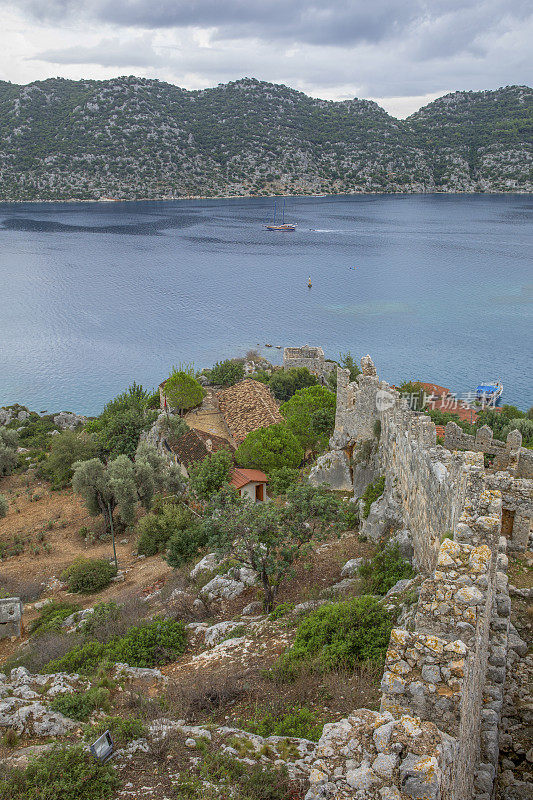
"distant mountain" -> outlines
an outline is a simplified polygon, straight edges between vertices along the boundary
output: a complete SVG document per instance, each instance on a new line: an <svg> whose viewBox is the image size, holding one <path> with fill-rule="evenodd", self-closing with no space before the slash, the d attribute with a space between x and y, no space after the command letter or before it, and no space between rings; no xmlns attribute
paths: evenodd
<svg viewBox="0 0 533 800"><path fill-rule="evenodd" d="M201 91L187 91L157 80L124 77L103 81L51 79L20 86L0 81L0 196L2 200L183 197L190 196L341 193L351 192L502 191L533 191L532 88L513 86L491 91L454 93L441 98L401 122L372 102L358 99L336 102L314 99L285 86L245 79Z"/></svg>

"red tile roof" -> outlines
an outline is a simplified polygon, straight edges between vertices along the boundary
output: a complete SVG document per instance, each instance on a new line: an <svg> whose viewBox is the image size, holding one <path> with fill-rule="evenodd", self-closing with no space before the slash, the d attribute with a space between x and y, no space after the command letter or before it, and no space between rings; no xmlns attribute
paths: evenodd
<svg viewBox="0 0 533 800"><path fill-rule="evenodd" d="M211 452L215 452L223 448L228 449L232 454L234 450L226 440L217 436L195 428L191 428L187 433L177 439L168 441L171 449L178 457L179 461L187 467L206 458Z"/></svg>
<svg viewBox="0 0 533 800"><path fill-rule="evenodd" d="M267 483L268 481L267 475L262 471L254 469L250 469L234 468L230 482L236 489L240 489L249 483L254 482Z"/></svg>
<svg viewBox="0 0 533 800"><path fill-rule="evenodd" d="M426 392L427 394L438 395L447 395L450 393L449 389L443 387L432 383L420 382L420 384Z"/></svg>

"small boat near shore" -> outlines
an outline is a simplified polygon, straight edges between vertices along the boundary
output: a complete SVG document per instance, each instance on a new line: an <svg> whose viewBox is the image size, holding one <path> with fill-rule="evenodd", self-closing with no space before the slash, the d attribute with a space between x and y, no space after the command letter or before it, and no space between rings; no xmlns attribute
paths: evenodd
<svg viewBox="0 0 533 800"><path fill-rule="evenodd" d="M477 386L475 391L476 393L476 399L486 405L496 405L503 393L503 384L499 380L495 381L482 383Z"/></svg>

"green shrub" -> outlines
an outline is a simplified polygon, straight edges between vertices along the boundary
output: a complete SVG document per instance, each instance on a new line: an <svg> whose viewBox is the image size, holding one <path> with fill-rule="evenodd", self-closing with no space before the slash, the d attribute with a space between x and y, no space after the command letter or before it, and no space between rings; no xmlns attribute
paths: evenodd
<svg viewBox="0 0 533 800"><path fill-rule="evenodd" d="M106 651L106 647L102 642L92 641L81 646L77 646L70 650L65 655L51 661L43 668L44 672L52 673L57 672L70 672L91 673L97 670L100 665L105 662Z"/></svg>
<svg viewBox="0 0 533 800"><path fill-rule="evenodd" d="M294 603L287 602L277 605L269 615L269 619L274 620L280 619L290 613L294 607Z"/></svg>
<svg viewBox="0 0 533 800"><path fill-rule="evenodd" d="M364 503L363 512L363 518L365 519L369 516L371 504L380 497L381 497L384 491L385 483L385 476L381 476L372 483L368 485L362 497Z"/></svg>
<svg viewBox="0 0 533 800"><path fill-rule="evenodd" d="M148 429L156 419L157 415L156 411L147 411L147 405L151 398L150 393L134 382L127 390L116 397L106 405L101 415L87 424L86 429L93 434L100 453L106 460L115 458L120 455L124 455L133 460L141 432Z"/></svg>
<svg viewBox="0 0 533 800"><path fill-rule="evenodd" d="M317 718L316 713L304 706L296 706L281 714L268 713L262 717L256 717L251 720L239 721L239 727L263 737L280 736L303 738L313 741L318 741L322 733L323 723Z"/></svg>
<svg viewBox="0 0 533 800"><path fill-rule="evenodd" d="M194 523L187 528L182 530L178 530L169 538L167 553L165 557L168 564L173 567L177 568L194 559L207 544L207 535L203 526L198 523Z"/></svg>
<svg viewBox="0 0 533 800"><path fill-rule="evenodd" d="M98 592L110 585L111 579L118 573L115 565L104 559L93 559L79 558L61 574L61 579L67 583L69 591L88 594Z"/></svg>
<svg viewBox="0 0 533 800"><path fill-rule="evenodd" d="M58 428L53 420L53 415L40 416L32 412L29 418L20 423L21 428L18 432L20 446L32 450L36 450L47 451L50 445L50 433Z"/></svg>
<svg viewBox="0 0 533 800"><path fill-rule="evenodd" d="M85 639L94 638L102 642L102 629L108 627L110 623L117 622L121 619L122 607L114 601L100 602L94 606L93 612L85 619L80 627L80 630Z"/></svg>
<svg viewBox="0 0 533 800"><path fill-rule="evenodd" d="M221 489L223 485L229 482L230 477L233 466L233 459L229 451L225 449L220 449L195 464L189 469L190 481L190 488L193 493L202 500L207 501L210 497Z"/></svg>
<svg viewBox="0 0 533 800"><path fill-rule="evenodd" d="M174 660L185 651L187 640L186 631L182 622L175 622L171 620L162 620L156 619L131 627L123 636L117 637L106 643L92 641L74 648L63 656L48 663L45 668L46 672L73 672L92 673L103 663L125 663L135 667L152 667L164 664Z"/></svg>
<svg viewBox="0 0 533 800"><path fill-rule="evenodd" d="M225 387L231 386L244 379L244 367L243 362L229 359L224 361L216 363L211 370L206 370L205 372L211 384L217 385L221 385Z"/></svg>
<svg viewBox="0 0 533 800"><path fill-rule="evenodd" d="M271 470L268 475L268 493L272 496L284 495L290 487L298 481L299 477L299 470L295 468L285 467Z"/></svg>
<svg viewBox="0 0 533 800"><path fill-rule="evenodd" d="M99 764L81 745L71 746L56 746L38 758L32 760L24 770L14 770L6 777L0 778L0 800L107 800L116 794L120 781L112 764Z"/></svg>
<svg viewBox="0 0 533 800"><path fill-rule="evenodd" d="M123 746L136 739L146 737L148 732L146 727L142 720L134 717L107 716L85 727L84 735L85 741L91 741L96 739L108 729L116 745Z"/></svg>
<svg viewBox="0 0 533 800"><path fill-rule="evenodd" d="M223 800L280 800L299 800L303 797L299 783L291 781L285 766L281 767L257 765L250 766L222 751L210 752L201 741L197 746L202 755L198 767L200 777L209 784L217 784L217 791L213 796ZM177 785L179 799L203 800L206 796L206 787L204 783L195 784L188 773L186 780Z"/></svg>
<svg viewBox="0 0 533 800"><path fill-rule="evenodd" d="M183 653L186 647L187 639L186 631L183 623L170 620L155 619L149 622L130 628L126 634L108 645L110 655L113 661L126 663L131 666L142 667L150 667L167 663L173 660Z"/></svg>
<svg viewBox="0 0 533 800"><path fill-rule="evenodd" d="M42 609L39 616L30 624L30 634L39 635L49 631L56 631L60 630L65 619L75 612L79 610L79 606L69 602L53 600L45 605Z"/></svg>
<svg viewBox="0 0 533 800"><path fill-rule="evenodd" d="M93 687L86 691L66 694L55 697L50 706L51 709L64 715L72 719L80 721L86 720L95 709L108 709L109 705L109 691L102 687Z"/></svg>
<svg viewBox="0 0 533 800"><path fill-rule="evenodd" d="M6 497L2 494L0 494L0 519L6 516L9 508L9 503Z"/></svg>
<svg viewBox="0 0 533 800"><path fill-rule="evenodd" d="M11 474L17 465L18 459L17 448L19 444L19 438L16 430L10 430L3 426L0 426L0 477Z"/></svg>
<svg viewBox="0 0 533 800"><path fill-rule="evenodd" d="M140 520L137 526L137 531L140 535L138 542L138 553L147 556L151 556L166 549L167 544L172 535L177 532L182 532L190 526L193 518L191 513L184 505L164 504L159 512L148 514Z"/></svg>
<svg viewBox="0 0 533 800"><path fill-rule="evenodd" d="M398 545L389 545L377 553L372 559L362 564L359 568L359 573L363 579L365 590L373 594L385 595L392 586L399 580L413 577L414 572L410 563L400 555Z"/></svg>
<svg viewBox="0 0 533 800"><path fill-rule="evenodd" d="M97 447L93 440L85 433L79 434L73 431L65 430L59 435L52 437L49 456L39 465L39 475L51 481L53 489L60 489L69 485L73 475L72 465L77 461L89 460L97 455Z"/></svg>
<svg viewBox="0 0 533 800"><path fill-rule="evenodd" d="M346 601L324 605L311 612L300 624L292 647L279 659L274 669L274 676L291 677L294 670L298 670L299 662L308 662L323 670L352 668L358 663L369 660L380 661L384 658L392 628L392 621L383 607L374 597L363 596Z"/></svg>

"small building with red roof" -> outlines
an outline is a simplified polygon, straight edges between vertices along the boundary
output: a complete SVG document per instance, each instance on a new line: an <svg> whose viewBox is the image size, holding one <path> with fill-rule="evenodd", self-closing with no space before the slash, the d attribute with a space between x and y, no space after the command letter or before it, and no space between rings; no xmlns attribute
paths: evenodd
<svg viewBox="0 0 533 800"><path fill-rule="evenodd" d="M255 502L265 502L268 500L267 493L267 487L268 479L266 474L260 470L235 467L232 472L230 483L236 490L241 497L249 499Z"/></svg>

